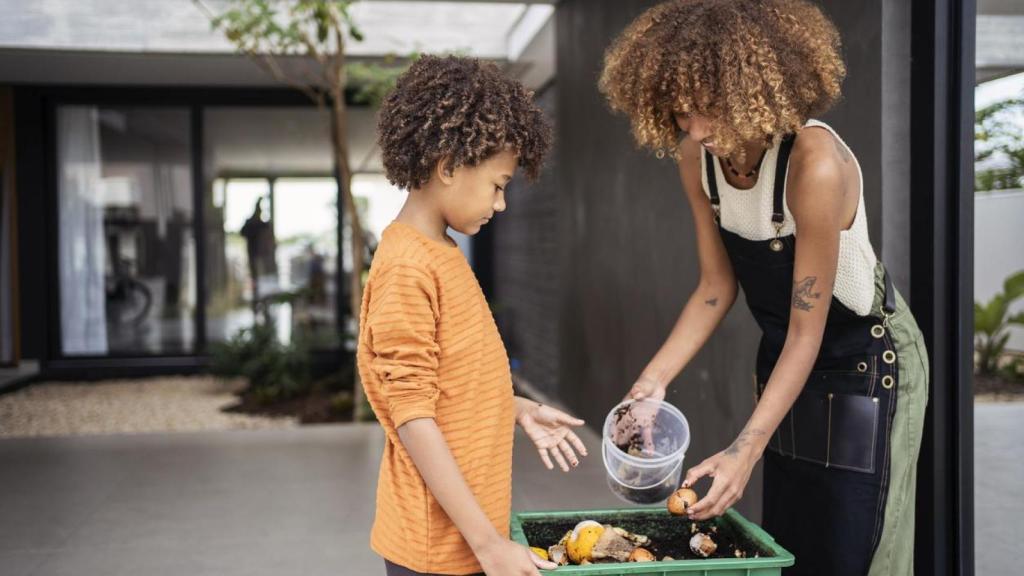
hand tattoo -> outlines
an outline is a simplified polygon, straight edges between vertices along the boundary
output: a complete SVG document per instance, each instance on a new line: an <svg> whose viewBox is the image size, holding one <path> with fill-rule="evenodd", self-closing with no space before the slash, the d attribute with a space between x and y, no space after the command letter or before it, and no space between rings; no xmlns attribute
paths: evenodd
<svg viewBox="0 0 1024 576"><path fill-rule="evenodd" d="M809 311L814 307L807 299L819 299L821 294L818 292L811 292L816 281L816 276L809 276L795 283L792 298L792 307L804 311Z"/></svg>
<svg viewBox="0 0 1024 576"><path fill-rule="evenodd" d="M752 442L753 438L762 436L766 433L762 430L754 428L744 428L744 429L735 440L724 452L724 454L733 457L738 456L742 449L749 445Z"/></svg>
<svg viewBox="0 0 1024 576"><path fill-rule="evenodd" d="M714 297L705 301L705 305L706 304L713 307L717 305L718 301L718 297Z"/></svg>

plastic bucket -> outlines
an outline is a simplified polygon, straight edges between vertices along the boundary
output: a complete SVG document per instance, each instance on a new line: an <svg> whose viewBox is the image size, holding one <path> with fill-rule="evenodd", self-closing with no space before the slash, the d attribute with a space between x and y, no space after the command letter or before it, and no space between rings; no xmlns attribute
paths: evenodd
<svg viewBox="0 0 1024 576"><path fill-rule="evenodd" d="M689 427L686 418L675 406L660 400L644 399L626 401L616 406L606 417L602 437L602 455L606 471L608 485L612 492L628 503L649 504L663 501L679 487L683 470L682 464L690 441Z"/></svg>

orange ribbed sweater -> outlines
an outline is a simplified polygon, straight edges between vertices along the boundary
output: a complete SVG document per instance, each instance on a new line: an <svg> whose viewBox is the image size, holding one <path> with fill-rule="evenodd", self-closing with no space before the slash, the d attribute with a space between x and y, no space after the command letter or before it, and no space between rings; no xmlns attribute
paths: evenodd
<svg viewBox="0 0 1024 576"><path fill-rule="evenodd" d="M359 372L370 404L387 434L377 488L376 516L371 535L371 548L386 559L421 573L465 574L482 571L467 543L428 489L397 435L397 428L414 418L433 417L441 430L468 485L499 533L508 537L511 502L511 476L515 407L507 354L478 281L460 250L431 240L410 226L396 221L385 230L373 260L363 298L357 358Z"/></svg>

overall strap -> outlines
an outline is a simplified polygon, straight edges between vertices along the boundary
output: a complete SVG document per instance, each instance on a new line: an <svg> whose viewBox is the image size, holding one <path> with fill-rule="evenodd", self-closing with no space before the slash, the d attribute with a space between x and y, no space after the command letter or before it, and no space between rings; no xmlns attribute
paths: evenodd
<svg viewBox="0 0 1024 576"><path fill-rule="evenodd" d="M720 222L720 199L718 191L715 170L713 162L715 162L714 157L709 151L705 150L705 166L709 197L716 223Z"/></svg>
<svg viewBox="0 0 1024 576"><path fill-rule="evenodd" d="M773 192L773 210L771 218L777 232L781 229L785 218L783 205L784 199L784 189L786 181L788 165L788 161L791 153L795 138L794 134L788 134L783 139L781 143L777 159Z"/></svg>
<svg viewBox="0 0 1024 576"><path fill-rule="evenodd" d="M884 298L882 307L884 314L892 315L896 310L896 306L895 291L892 279L887 269L884 269Z"/></svg>
<svg viewBox="0 0 1024 576"><path fill-rule="evenodd" d="M891 329L889 323L890 316L893 316L896 310L896 293L892 279L887 269L883 266L883 273L884 293L881 309L882 322L871 327L871 333L874 338L879 338L883 337L887 329Z"/></svg>

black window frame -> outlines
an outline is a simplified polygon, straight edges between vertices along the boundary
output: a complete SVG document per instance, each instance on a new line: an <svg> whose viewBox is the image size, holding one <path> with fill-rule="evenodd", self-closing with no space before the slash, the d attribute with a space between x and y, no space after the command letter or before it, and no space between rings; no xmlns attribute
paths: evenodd
<svg viewBox="0 0 1024 576"><path fill-rule="evenodd" d="M909 157L911 180L910 254L911 272L910 303L924 336L929 354L931 379L918 471L916 518L915 573L925 575L974 575L973 277L974 182L973 143L976 16L976 0L911 0L911 148Z"/></svg>

